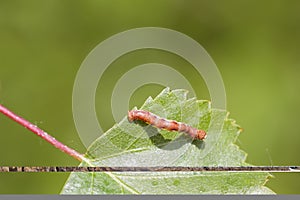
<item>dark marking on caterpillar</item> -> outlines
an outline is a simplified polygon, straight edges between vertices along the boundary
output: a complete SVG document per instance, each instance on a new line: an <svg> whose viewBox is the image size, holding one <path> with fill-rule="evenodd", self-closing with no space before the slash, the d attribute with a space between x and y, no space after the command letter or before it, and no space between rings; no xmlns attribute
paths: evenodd
<svg viewBox="0 0 300 200"><path fill-rule="evenodd" d="M204 130L200 130L190 126L184 123L175 121L176 120L170 120L162 118L148 111L142 110L130 110L132 111L128 111L128 120L131 122L135 120L140 120L152 125L160 129L162 129L170 131L174 131L183 132L187 134L193 138L193 139L197 139L202 140L206 138L206 133Z"/></svg>

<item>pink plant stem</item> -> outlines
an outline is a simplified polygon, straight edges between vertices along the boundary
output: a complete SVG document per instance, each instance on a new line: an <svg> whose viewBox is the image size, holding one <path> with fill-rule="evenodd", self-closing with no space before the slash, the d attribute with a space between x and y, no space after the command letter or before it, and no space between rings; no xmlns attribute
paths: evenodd
<svg viewBox="0 0 300 200"><path fill-rule="evenodd" d="M4 106L0 104L0 112L2 113L16 122L20 124L24 127L31 131L45 140L55 147L59 149L69 155L80 161L85 160L84 155L79 153L73 149L72 149L60 142L55 139L55 138L48 134L44 131L26 120L19 116L15 114L11 111L4 107Z"/></svg>

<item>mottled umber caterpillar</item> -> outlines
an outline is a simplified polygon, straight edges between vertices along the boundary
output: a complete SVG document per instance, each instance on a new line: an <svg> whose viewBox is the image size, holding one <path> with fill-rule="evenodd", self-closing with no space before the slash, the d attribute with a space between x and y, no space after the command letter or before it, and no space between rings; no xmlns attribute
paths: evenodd
<svg viewBox="0 0 300 200"><path fill-rule="evenodd" d="M129 121L138 120L140 120L152 125L160 129L162 129L170 131L175 131L182 132L186 133L193 138L197 139L202 140L206 138L206 132L203 130L199 130L181 122L179 122L162 118L150 112L142 110L130 110L132 111L128 111L128 117Z"/></svg>

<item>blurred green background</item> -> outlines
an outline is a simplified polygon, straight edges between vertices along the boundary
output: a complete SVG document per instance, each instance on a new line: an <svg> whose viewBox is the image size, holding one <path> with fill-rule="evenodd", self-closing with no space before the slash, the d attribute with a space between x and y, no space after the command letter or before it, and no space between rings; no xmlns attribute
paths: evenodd
<svg viewBox="0 0 300 200"><path fill-rule="evenodd" d="M85 152L85 148L81 142L75 128L72 115L72 89L76 74L82 62L90 51L103 40L117 33L133 28L151 26L169 28L184 33L199 42L207 51L215 61L223 77L227 94L227 105L232 117L243 127L244 131L236 143L248 153L247 162L256 165L300 165L299 153L300 137L299 129L300 97L299 89L300 85L300 1L293 0L253 1L196 1L171 0L159 1L77 1L71 0L31 1L0 0L0 102L9 108L46 130L56 138L80 152ZM51 166L78 165L77 161L46 143L30 132L1 115L0 120L0 165L31 166ZM142 50L123 56L112 64L99 83L96 98L99 121L106 130L113 125L110 104L110 96L114 85L123 72L117 66L125 66L129 69L135 65L150 62L162 63L180 69L187 69L188 64L173 54L152 50ZM0 193L59 193L69 174L48 174L44 173L26 174L18 174L0 173ZM300 173L273 173L274 177L266 185L279 194L300 193L299 183ZM154 96L164 87L156 85L147 85L138 89L131 98L131 106L140 105L150 95ZM191 78L191 82L197 91L198 99L209 99L209 94L201 76ZM186 70L187 77L193 74L192 70Z"/></svg>

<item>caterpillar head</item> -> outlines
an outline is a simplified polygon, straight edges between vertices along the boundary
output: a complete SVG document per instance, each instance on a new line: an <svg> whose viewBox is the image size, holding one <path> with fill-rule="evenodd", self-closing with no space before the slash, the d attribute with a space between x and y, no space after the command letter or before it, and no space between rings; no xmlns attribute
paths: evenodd
<svg viewBox="0 0 300 200"><path fill-rule="evenodd" d="M204 140L207 136L205 131L203 130L197 130L197 134L195 138L200 140Z"/></svg>

